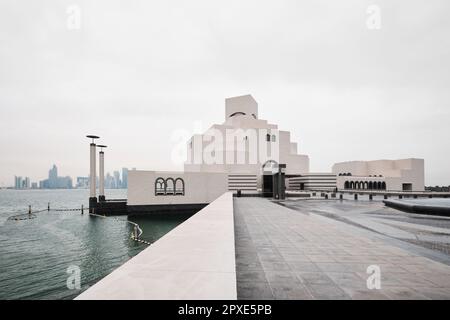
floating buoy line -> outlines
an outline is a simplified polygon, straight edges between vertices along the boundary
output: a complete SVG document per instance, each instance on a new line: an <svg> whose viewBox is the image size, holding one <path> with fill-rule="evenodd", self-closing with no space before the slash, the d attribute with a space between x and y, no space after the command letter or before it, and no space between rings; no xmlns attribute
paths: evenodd
<svg viewBox="0 0 450 320"><path fill-rule="evenodd" d="M22 213L8 217L7 221L8 220L13 221L17 221L28 220L37 218L36 212L37 213L54 211L55 212L74 212L81 211L81 214L84 214L85 209L83 205L79 208L50 208L50 204L49 202L47 209L40 210L36 211L32 211L31 205L29 206L28 213ZM141 238L143 231L137 223L126 220L122 220L104 215L101 215L93 213L87 213L91 216L95 216L96 217L114 219L114 221L124 222L133 225L133 231L131 232L130 239L137 242L142 244L151 245L152 243L148 241Z"/></svg>

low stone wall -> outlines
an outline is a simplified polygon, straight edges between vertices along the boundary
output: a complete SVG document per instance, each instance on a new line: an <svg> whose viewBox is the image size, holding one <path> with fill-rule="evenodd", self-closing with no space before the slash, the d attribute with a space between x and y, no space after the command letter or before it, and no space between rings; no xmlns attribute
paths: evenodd
<svg viewBox="0 0 450 320"><path fill-rule="evenodd" d="M143 251L77 297L82 300L99 299L167 299L193 300L210 299L228 299L233 300L237 298L236 279L233 198L231 192L227 192Z"/></svg>
<svg viewBox="0 0 450 320"><path fill-rule="evenodd" d="M390 207L407 212L421 214L439 215L446 216L450 216L450 200L446 203L438 203L434 204L425 202L427 201L424 198L423 203L420 203L408 200L404 201L396 200L384 200L383 202L386 206Z"/></svg>

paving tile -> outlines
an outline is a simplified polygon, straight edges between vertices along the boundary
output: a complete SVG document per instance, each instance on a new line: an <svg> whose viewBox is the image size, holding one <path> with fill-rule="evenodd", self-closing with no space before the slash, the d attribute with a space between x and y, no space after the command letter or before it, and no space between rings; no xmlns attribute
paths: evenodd
<svg viewBox="0 0 450 320"><path fill-rule="evenodd" d="M336 262L334 258L330 255L326 255L322 254L320 255L306 254L307 257L313 262L330 262L334 263Z"/></svg>
<svg viewBox="0 0 450 320"><path fill-rule="evenodd" d="M252 282L244 281L238 281L237 286L237 295L238 299L253 299L257 300L264 299L274 299L271 288L267 282L258 282L250 281Z"/></svg>
<svg viewBox="0 0 450 320"><path fill-rule="evenodd" d="M280 254L266 253L262 252L258 252L258 258L261 260L259 261L277 262L282 262L283 260L282 256Z"/></svg>
<svg viewBox="0 0 450 320"><path fill-rule="evenodd" d="M318 272L320 271L316 264L312 263L313 262L294 261L287 261L287 263L290 268L290 270L297 272Z"/></svg>
<svg viewBox="0 0 450 320"><path fill-rule="evenodd" d="M421 294L413 289L406 287L393 287L383 288L379 291L389 297L390 299L397 300L428 300L431 299L425 296L426 295Z"/></svg>
<svg viewBox="0 0 450 320"><path fill-rule="evenodd" d="M283 262L276 262L264 260L261 260L261 264L264 270L267 271L291 271L291 270L288 264Z"/></svg>
<svg viewBox="0 0 450 320"><path fill-rule="evenodd" d="M238 284L238 297L242 299L408 299L450 299L450 267L393 246L378 238L361 233L354 233L354 228L326 218L318 219L314 214L308 215L299 213L272 203L264 199L252 198L240 198L235 201L235 224L244 225L235 228L236 256L236 265ZM369 265L378 265L381 270L381 290L368 290L366 282L369 276L366 272Z"/></svg>
<svg viewBox="0 0 450 320"><path fill-rule="evenodd" d="M273 295L275 299L290 300L288 299L295 300L312 300L313 297L306 287L299 283L291 284L286 283L282 282L283 283L270 283L271 290Z"/></svg>
<svg viewBox="0 0 450 320"><path fill-rule="evenodd" d="M296 273L298 280L299 278L301 282L305 284L320 284L333 285L334 283L332 279L328 277L325 273L321 272L298 272Z"/></svg>
<svg viewBox="0 0 450 320"><path fill-rule="evenodd" d="M323 300L346 300L350 299L350 296L337 286L336 285L320 284L307 284L306 286L309 291L312 295L314 299Z"/></svg>
<svg viewBox="0 0 450 320"><path fill-rule="evenodd" d="M300 284L301 283L298 278L297 278L295 273L287 271L272 271L266 270L265 273L266 278L269 283L283 283L292 284L292 285L296 283Z"/></svg>
<svg viewBox="0 0 450 320"><path fill-rule="evenodd" d="M346 270L347 270L345 265L337 263L321 262L317 262L316 264L318 268L324 272L346 272Z"/></svg>
<svg viewBox="0 0 450 320"><path fill-rule="evenodd" d="M305 255L299 254L281 253L281 255L286 262L313 262Z"/></svg>
<svg viewBox="0 0 450 320"><path fill-rule="evenodd" d="M352 287L341 287L341 288L351 299L356 300L389 300L390 298L379 290L375 289L370 290L368 289L356 289Z"/></svg>
<svg viewBox="0 0 450 320"><path fill-rule="evenodd" d="M413 288L419 293L430 299L435 300L450 300L450 289L434 288L416 286Z"/></svg>
<svg viewBox="0 0 450 320"><path fill-rule="evenodd" d="M237 260L236 261L236 266L237 270L263 270L262 264L261 264L259 260L253 260L239 259Z"/></svg>
<svg viewBox="0 0 450 320"><path fill-rule="evenodd" d="M245 271L239 271L236 273L237 281L247 281L262 282L266 282L267 280L265 274L263 270L249 270Z"/></svg>

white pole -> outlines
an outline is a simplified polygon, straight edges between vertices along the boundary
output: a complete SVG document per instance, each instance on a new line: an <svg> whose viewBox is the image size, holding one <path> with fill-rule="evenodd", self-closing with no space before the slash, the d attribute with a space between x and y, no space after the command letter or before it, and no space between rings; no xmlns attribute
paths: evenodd
<svg viewBox="0 0 450 320"><path fill-rule="evenodd" d="M96 198L96 144L91 142L90 147L90 198Z"/></svg>
<svg viewBox="0 0 450 320"><path fill-rule="evenodd" d="M101 151L99 153L99 200L105 200L104 181L104 153L105 152Z"/></svg>

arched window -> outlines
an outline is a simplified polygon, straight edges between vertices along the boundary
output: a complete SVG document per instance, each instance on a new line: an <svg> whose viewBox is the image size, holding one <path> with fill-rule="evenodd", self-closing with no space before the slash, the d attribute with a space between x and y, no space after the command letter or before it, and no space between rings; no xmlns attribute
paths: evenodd
<svg viewBox="0 0 450 320"><path fill-rule="evenodd" d="M268 134L266 136L266 141L269 142L271 141L271 136L272 135Z"/></svg>
<svg viewBox="0 0 450 320"><path fill-rule="evenodd" d="M353 181L351 181L350 184L350 189L354 189L355 187L355 185Z"/></svg>
<svg viewBox="0 0 450 320"><path fill-rule="evenodd" d="M181 178L177 178L175 181L175 195L185 195L185 187L184 180Z"/></svg>
<svg viewBox="0 0 450 320"><path fill-rule="evenodd" d="M382 184L380 180L377 184L378 189L381 190L382 188Z"/></svg>
<svg viewBox="0 0 450 320"><path fill-rule="evenodd" d="M350 185L348 181L345 181L344 187L345 189L349 189Z"/></svg>
<svg viewBox="0 0 450 320"><path fill-rule="evenodd" d="M175 193L175 182L173 178L167 178L166 181L166 195L174 195Z"/></svg>
<svg viewBox="0 0 450 320"><path fill-rule="evenodd" d="M160 177L155 180L155 196L161 195L165 195L166 191L166 183L164 179Z"/></svg>
<svg viewBox="0 0 450 320"><path fill-rule="evenodd" d="M238 115L245 115L245 113L241 112L236 112L234 113L229 116L230 118L235 116Z"/></svg>
<svg viewBox="0 0 450 320"><path fill-rule="evenodd" d="M367 190L368 188L368 183L366 180L364 183L364 189Z"/></svg>
<svg viewBox="0 0 450 320"><path fill-rule="evenodd" d="M368 187L371 191L373 188L373 184L371 180L368 184Z"/></svg>
<svg viewBox="0 0 450 320"><path fill-rule="evenodd" d="M377 182L373 182L373 188L374 190L378 190L378 186Z"/></svg>
<svg viewBox="0 0 450 320"><path fill-rule="evenodd" d="M382 190L386 190L386 182L382 182Z"/></svg>
<svg viewBox="0 0 450 320"><path fill-rule="evenodd" d="M274 135L273 134L271 138L272 142L276 142L276 136Z"/></svg>

